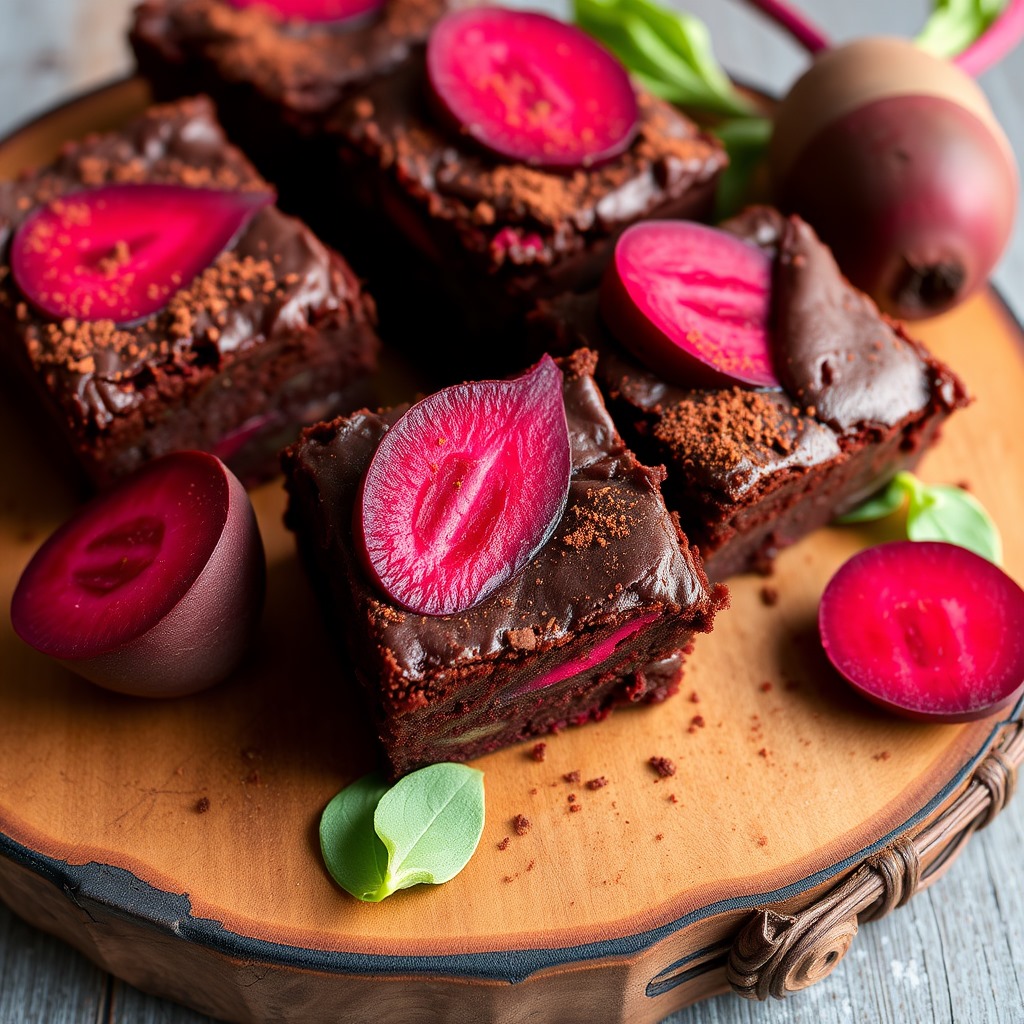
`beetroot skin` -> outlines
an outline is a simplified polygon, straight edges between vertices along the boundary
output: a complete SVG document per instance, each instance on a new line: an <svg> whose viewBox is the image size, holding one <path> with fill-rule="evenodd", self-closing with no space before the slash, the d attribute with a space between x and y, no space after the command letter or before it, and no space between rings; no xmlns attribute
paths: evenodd
<svg viewBox="0 0 1024 1024"><path fill-rule="evenodd" d="M547 355L528 374L510 381L483 381L449 387L412 406L384 437L366 473L355 513L355 535L369 574L397 604L424 615L454 614L475 605L522 568L545 543L561 517L567 500L572 463L559 368Z"/></svg>
<svg viewBox="0 0 1024 1024"><path fill-rule="evenodd" d="M773 262L763 250L724 231L685 221L646 221L630 227L620 236L600 288L600 313L615 337L647 366L668 381L690 387L718 387L736 384L758 387L780 387L771 362L768 327Z"/></svg>
<svg viewBox="0 0 1024 1024"><path fill-rule="evenodd" d="M262 610L265 584L265 556L252 506L242 485L219 460L205 452L173 453L150 463L112 490L94 499L43 544L22 574L12 599L11 616L15 632L29 645L99 685L128 694L167 697L194 692L220 681L235 667L250 644Z"/></svg>
<svg viewBox="0 0 1024 1024"><path fill-rule="evenodd" d="M449 13L434 27L427 46L427 76L436 101L460 130L503 158L548 168L567 169L599 163L622 153L631 144L639 125L638 104L629 76L616 59L580 29L544 14L511 9L482 7Z"/></svg>
<svg viewBox="0 0 1024 1024"><path fill-rule="evenodd" d="M234 7L242 9L256 6L268 9L278 14L284 19L309 22L339 22L370 15L383 8L386 0L229 0Z"/></svg>
<svg viewBox="0 0 1024 1024"><path fill-rule="evenodd" d="M1014 702L1024 689L1024 592L1007 574L989 561L966 549L949 543L898 541L866 549L846 562L827 585L820 602L819 627L825 652L838 671L866 698L903 715L920 720L958 722L982 718Z"/></svg>
<svg viewBox="0 0 1024 1024"><path fill-rule="evenodd" d="M110 319L123 326L161 310L180 287L190 282L226 248L260 208L273 202L273 194L263 191L236 192L162 184L115 184L82 190L56 199L34 211L18 228L11 243L11 269L18 287L33 305L48 316L90 321Z"/></svg>

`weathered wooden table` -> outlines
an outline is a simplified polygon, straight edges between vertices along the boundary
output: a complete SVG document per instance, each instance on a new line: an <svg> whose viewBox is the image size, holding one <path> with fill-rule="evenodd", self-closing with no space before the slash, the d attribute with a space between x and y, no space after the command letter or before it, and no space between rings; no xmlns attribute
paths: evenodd
<svg viewBox="0 0 1024 1024"><path fill-rule="evenodd" d="M837 1024L850 1021L988 1022L1018 1024L1024 1019L1024 889L1020 882L1020 851L1024 844L1024 807L1013 802L990 829L973 838L947 876L896 913L863 929L848 957L831 977L784 1003L752 1004L727 995L673 1015L665 1024L764 1022ZM4 0L0 19L0 133L77 92L120 75L131 67L122 34L132 0ZM205 1019L188 1010L144 994L104 974L67 946L21 922L0 904L0 1024L83 1022L157 1022L187 1024ZM781 90L801 66L803 55L740 4L695 0L687 6L710 22L720 58L747 81L770 90ZM854 5L832 0L802 0L803 5L836 39L882 31L911 35L924 17L924 3L895 5L869 0ZM1019 97L1024 96L1024 52L1017 52L984 78L984 85L1019 157L1024 153L1024 122ZM994 280L1018 318L1024 317L1024 228L1020 224Z"/></svg>

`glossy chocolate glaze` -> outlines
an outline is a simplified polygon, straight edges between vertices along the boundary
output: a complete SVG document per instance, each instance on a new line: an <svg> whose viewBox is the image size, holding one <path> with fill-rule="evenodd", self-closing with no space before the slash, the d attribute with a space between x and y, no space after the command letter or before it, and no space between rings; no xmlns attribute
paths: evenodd
<svg viewBox="0 0 1024 1024"><path fill-rule="evenodd" d="M715 576L769 564L777 549L862 500L898 469L913 464L947 415L968 401L962 382L842 278L833 258L804 222L758 206L721 226L771 253L774 259L771 338L776 371L785 388L775 392L699 391L669 385L640 363L611 335L600 317L596 291L545 302L531 319L538 344L559 351L584 343L599 351L598 378L609 395L613 412L642 458L668 465L665 493L670 506L678 509L686 532L699 546Z"/></svg>
<svg viewBox="0 0 1024 1024"><path fill-rule="evenodd" d="M660 473L638 464L619 438L593 380L590 353L562 361L573 465L568 506L554 534L528 566L483 602L461 614L434 617L408 613L372 586L361 567L352 534L352 517L361 478L383 434L402 410L382 415L365 412L313 428L284 455L290 501L286 521L297 533L313 577L333 611L330 625L345 630L350 653L393 765L407 771L411 759L462 759L603 711L629 685L628 700L665 697L666 678L678 683L679 654L695 631L707 631L725 594L712 588L659 496ZM529 685L566 661L581 658L613 631L646 616L651 619L616 648L615 656L544 691L529 692ZM618 527L607 526L613 513ZM590 527L581 540L580 525Z"/></svg>
<svg viewBox="0 0 1024 1024"><path fill-rule="evenodd" d="M261 209L215 264L231 287L223 287L215 269L199 294L199 283L186 283L165 309L141 323L115 330L112 324L49 320L26 303L4 265L0 265L0 322L10 358L35 379L48 404L54 406L83 458L98 457L89 472L102 479L103 449L130 446L170 408L202 393L212 379L242 379L241 366L255 359L266 369L277 361L293 364L292 350L330 342L354 378L375 365L374 310L349 267L299 222L271 206ZM53 165L16 181L0 183L0 253L24 218L40 204L89 186L122 181L165 182L233 190L268 189L240 152L227 144L207 100L198 99L152 110L117 133L94 136L66 145ZM210 420L210 439L241 425L212 407L203 417ZM237 399L238 415L252 415L242 399ZM221 403L228 410L237 400L226 392Z"/></svg>

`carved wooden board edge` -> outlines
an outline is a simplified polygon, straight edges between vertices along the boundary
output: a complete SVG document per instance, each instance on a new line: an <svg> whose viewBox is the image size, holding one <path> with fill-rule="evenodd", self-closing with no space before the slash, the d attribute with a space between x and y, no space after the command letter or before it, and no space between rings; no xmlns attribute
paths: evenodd
<svg viewBox="0 0 1024 1024"><path fill-rule="evenodd" d="M976 765L965 788L934 817L868 856L845 880L794 916L767 905L758 908L736 936L728 956L726 977L733 992L750 999L783 998L829 975L846 954L861 923L881 918L942 876L974 832L989 825L1011 799L1016 789L1017 770L1024 759L1024 728L1019 705L1012 720L1003 726L996 742Z"/></svg>

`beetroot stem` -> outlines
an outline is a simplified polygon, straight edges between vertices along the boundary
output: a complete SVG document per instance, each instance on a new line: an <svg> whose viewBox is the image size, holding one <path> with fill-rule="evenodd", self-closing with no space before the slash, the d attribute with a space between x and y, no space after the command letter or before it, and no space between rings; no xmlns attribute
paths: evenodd
<svg viewBox="0 0 1024 1024"><path fill-rule="evenodd" d="M967 74L977 77L995 65L1015 47L1024 35L1024 0L1010 0L1004 10L981 36L952 60L954 64Z"/></svg>
<svg viewBox="0 0 1024 1024"><path fill-rule="evenodd" d="M781 0L745 0L749 5L759 10L795 40L801 46L813 55L830 48L831 43L828 37L800 11Z"/></svg>

